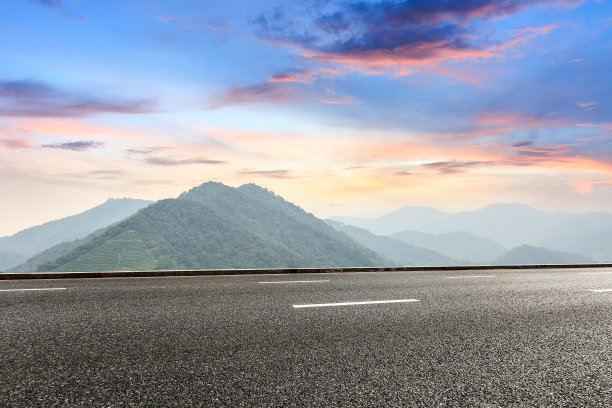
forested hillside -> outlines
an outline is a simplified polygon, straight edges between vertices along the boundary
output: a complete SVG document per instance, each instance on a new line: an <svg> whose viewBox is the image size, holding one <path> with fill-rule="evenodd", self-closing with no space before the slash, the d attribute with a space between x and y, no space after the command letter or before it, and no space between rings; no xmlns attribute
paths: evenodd
<svg viewBox="0 0 612 408"><path fill-rule="evenodd" d="M206 183L183 194L179 198L163 200L141 210L131 217L109 228L102 234L55 261L40 266L39 271L77 271L166 269L235 268L321 267L348 266L368 266L383 265L388 263L373 252L361 246L344 234L337 231L318 219L270 192L257 186L245 187L243 191L217 183Z"/></svg>

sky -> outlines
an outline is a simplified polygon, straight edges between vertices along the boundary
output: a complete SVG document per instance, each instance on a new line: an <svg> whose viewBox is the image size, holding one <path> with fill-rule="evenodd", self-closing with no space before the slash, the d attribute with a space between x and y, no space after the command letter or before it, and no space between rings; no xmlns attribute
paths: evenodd
<svg viewBox="0 0 612 408"><path fill-rule="evenodd" d="M112 198L130 197L154 200L172 197L209 180L236 186L252 182L269 189L320 217L339 215L374 217L407 205L424 205L452 212L477 209L493 203L521 202L546 211L609 211L612 200L612 4L610 0L262 0L103 0L2 0L0 6L0 237L47 221L79 213Z"/></svg>

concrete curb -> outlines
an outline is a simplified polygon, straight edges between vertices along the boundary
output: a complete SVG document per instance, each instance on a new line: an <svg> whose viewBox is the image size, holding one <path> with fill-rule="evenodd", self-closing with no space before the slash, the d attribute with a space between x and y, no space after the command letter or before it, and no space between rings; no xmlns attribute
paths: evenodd
<svg viewBox="0 0 612 408"><path fill-rule="evenodd" d="M541 264L539 265L483 265L461 266L418 266L396 267L353 267L331 268L292 268L270 269L218 269L184 270L136 271L75 272L48 272L26 273L0 273L0 280L54 279L110 278L143 277L186 276L209 276L232 275L267 274L328 273L367 272L408 272L431 271L455 271L478 270L516 270L549 269L602 268L612 268L612 264L587 264L569 265L555 264L549 265Z"/></svg>

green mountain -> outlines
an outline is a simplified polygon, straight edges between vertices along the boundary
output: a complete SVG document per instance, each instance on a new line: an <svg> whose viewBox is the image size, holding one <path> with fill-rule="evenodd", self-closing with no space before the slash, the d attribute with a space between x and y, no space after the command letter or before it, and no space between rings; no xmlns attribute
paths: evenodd
<svg viewBox="0 0 612 408"><path fill-rule="evenodd" d="M595 263L594 259L570 252L557 251L544 248L527 245L522 245L512 249L500 257L494 260L493 264L502 265L551 264L586 264Z"/></svg>
<svg viewBox="0 0 612 408"><path fill-rule="evenodd" d="M403 231L390 236L412 245L432 250L451 258L458 259L463 259L473 263L488 263L505 253L507 249L495 241L464 232L453 232L441 234L431 234L415 231Z"/></svg>
<svg viewBox="0 0 612 408"><path fill-rule="evenodd" d="M2 256L3 261L0 266L0 270L8 269L45 250L63 242L67 242L84 237L99 229L103 228L134 214L138 210L150 204L150 201L123 198L125 199L110 199L102 204L84 212L23 230L11 236L0 238L0 251L5 251L20 255L19 259L15 258L10 262L6 262L7 258Z"/></svg>
<svg viewBox="0 0 612 408"><path fill-rule="evenodd" d="M312 266L318 267L363 266L385 265L385 261L381 259L373 252L361 246L344 234L338 232L324 222L271 192L253 184L244 185L237 189L219 183L209 182L192 189L180 195L178 199L193 200L209 205L220 214L229 218L251 231L271 239L303 257Z"/></svg>
<svg viewBox="0 0 612 408"><path fill-rule="evenodd" d="M267 238L250 231L230 219L219 214L211 207L201 203L188 200L168 199L158 202L140 211L133 216L111 227L99 236L54 262L41 265L39 271L83 271L173 269L279 267L294 267L307 263L300 256Z"/></svg>
<svg viewBox="0 0 612 408"><path fill-rule="evenodd" d="M334 230L322 221L266 190L255 186L243 186L242 191L219 183L206 183L182 194L176 199L162 200L139 211L134 215L110 227L100 235L53 262L39 266L39 271L81 271L169 269L209 269L350 266L365 266L384 265L384 261L373 252L359 245L347 236Z"/></svg>
<svg viewBox="0 0 612 408"><path fill-rule="evenodd" d="M102 228L85 237L67 242L63 242L45 250L34 256L28 259L24 262L14 267L8 269L4 272L11 273L32 272L38 270L39 266L45 263L53 262L80 246L88 242L105 231L107 228Z"/></svg>
<svg viewBox="0 0 612 408"><path fill-rule="evenodd" d="M328 224L339 231L343 232L365 247L374 251L380 256L391 261L391 265L402 266L441 266L463 264L467 262L455 260L429 249L418 247L387 236L380 236L372 233L365 229L347 225L331 220L327 220Z"/></svg>

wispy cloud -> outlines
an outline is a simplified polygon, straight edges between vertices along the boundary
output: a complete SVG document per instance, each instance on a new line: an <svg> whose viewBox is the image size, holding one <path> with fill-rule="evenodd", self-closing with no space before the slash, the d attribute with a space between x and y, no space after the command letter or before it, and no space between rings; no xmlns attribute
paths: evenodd
<svg viewBox="0 0 612 408"><path fill-rule="evenodd" d="M158 22L159 21L166 24L173 24L182 30L189 31L195 30L199 30L205 28L216 31L223 32L229 30L229 25L225 22L210 20L201 23L188 19L175 16L167 15L162 15L157 18Z"/></svg>
<svg viewBox="0 0 612 408"><path fill-rule="evenodd" d="M612 122L608 123L580 123L575 126L592 128L608 129L612 129Z"/></svg>
<svg viewBox="0 0 612 408"><path fill-rule="evenodd" d="M243 170L238 172L239 175L256 176L261 177L276 178L283 179L292 177L289 170L284 169L282 170Z"/></svg>
<svg viewBox="0 0 612 408"><path fill-rule="evenodd" d="M472 123L468 126L455 130L433 131L422 133L429 138L454 139L475 139L507 135L520 130L543 129L568 126L570 122L566 119L550 115L536 114L500 109L490 109L475 113Z"/></svg>
<svg viewBox="0 0 612 408"><path fill-rule="evenodd" d="M339 63L352 66L363 71L377 73L392 67L398 74L411 73L410 66L439 63L447 60L486 59L502 55L506 50L539 35L547 34L555 26L527 27L511 30L503 37L492 39L490 33L479 30L479 22L493 18L508 16L538 4L548 6L569 6L568 1L492 0L408 1L387 1L369 2L355 1L338 3L304 2L304 8L277 8L273 13L260 15L254 22L259 38L285 46L293 47L310 60Z"/></svg>
<svg viewBox="0 0 612 408"><path fill-rule="evenodd" d="M431 170L435 170L443 174L451 174L456 173L463 172L471 168L485 166L495 166L500 164L499 162L489 161L443 161L441 162L436 162L428 163L420 165L420 167Z"/></svg>
<svg viewBox="0 0 612 408"><path fill-rule="evenodd" d="M142 155L148 155L152 154L157 153L165 149L165 147L161 146L150 146L146 147L130 148L125 150L127 154Z"/></svg>
<svg viewBox="0 0 612 408"><path fill-rule="evenodd" d="M579 145L578 143L559 144L540 146L535 145L533 142L528 141L512 144L510 147L516 151L519 155L523 156L543 158L549 158L555 160L564 160L575 155L571 153L571 147Z"/></svg>
<svg viewBox="0 0 612 408"><path fill-rule="evenodd" d="M577 105L585 111L590 111L594 110L597 104L597 102L592 101L590 102L577 102Z"/></svg>
<svg viewBox="0 0 612 408"><path fill-rule="evenodd" d="M51 144L45 144L41 146L44 148L61 149L65 150L80 151L85 151L94 148L98 148L104 145L103 143L98 141L76 141L74 142L70 142Z"/></svg>
<svg viewBox="0 0 612 408"><path fill-rule="evenodd" d="M416 175L414 174L416 173L403 170L393 171L392 175L399 176L407 176Z"/></svg>
<svg viewBox="0 0 612 408"><path fill-rule="evenodd" d="M315 98L318 102L326 104L356 104L357 100L351 96L344 96L336 95L334 91L330 89L326 89L326 95L322 97L317 97Z"/></svg>
<svg viewBox="0 0 612 408"><path fill-rule="evenodd" d="M273 75L269 78L269 82L291 82L312 83L317 75L318 71L311 69L297 68L284 71Z"/></svg>
<svg viewBox="0 0 612 408"><path fill-rule="evenodd" d="M60 0L31 0L33 3L41 5L47 7L53 8L62 6L62 1Z"/></svg>
<svg viewBox="0 0 612 408"><path fill-rule="evenodd" d="M63 90L39 81L27 80L19 81L0 81L0 116L33 117L78 117L101 113L137 114L152 112L155 108L157 101L150 99L123 100L111 98L105 98L94 95Z"/></svg>
<svg viewBox="0 0 612 408"><path fill-rule="evenodd" d="M0 139L0 143L6 147L12 150L19 149L32 148L32 146L27 140L18 138L11 138L7 139Z"/></svg>
<svg viewBox="0 0 612 408"><path fill-rule="evenodd" d="M185 165L204 164L211 165L222 164L227 163L224 161L207 159L205 158L194 158L178 159L159 157L146 157L144 160L145 163L153 165L162 166L180 166Z"/></svg>
<svg viewBox="0 0 612 408"><path fill-rule="evenodd" d="M109 180L115 180L119 177L125 176L126 172L122 170L110 170L107 169L103 170L96 170L81 172L70 173L66 173L61 175L63 177L69 177L81 179L84 178L88 179Z"/></svg>
<svg viewBox="0 0 612 408"><path fill-rule="evenodd" d="M223 107L241 104L260 103L278 103L297 98L297 95L294 88L278 83L273 83L267 82L262 84L249 86L235 86L227 90L212 97L209 101L207 107L210 109L218 109Z"/></svg>

